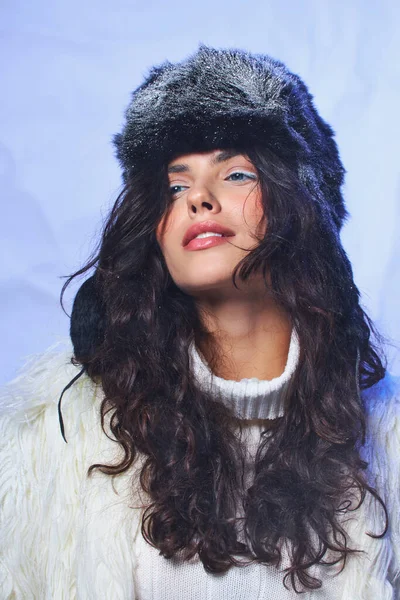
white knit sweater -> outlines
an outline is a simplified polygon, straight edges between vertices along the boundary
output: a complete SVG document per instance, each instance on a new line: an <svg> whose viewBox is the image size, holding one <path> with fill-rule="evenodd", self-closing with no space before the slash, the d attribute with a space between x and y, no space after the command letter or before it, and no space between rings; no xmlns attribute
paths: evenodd
<svg viewBox="0 0 400 600"><path fill-rule="evenodd" d="M68 444L64 442L59 431L57 405L60 391L78 371L69 362L71 347L53 349L29 362L23 371L2 393L0 408L0 600L243 600L286 600L299 597L283 587L283 573L274 568L258 565L231 568L225 575L207 575L198 559L182 564L164 558L144 541L140 531L141 499L145 501L136 476L140 465L113 479L96 471L89 480L86 476L87 468L95 462L113 462L121 450L105 436L100 427L99 409L102 393L87 377L79 379L63 398L63 412ZM367 501L346 526L354 546L364 550L364 554L350 557L344 571L335 577L332 569L315 568L312 572L323 577L323 589L305 594L302 598L314 600L379 600L400 599L400 383L388 374L383 381L364 393L368 416L368 441L362 453L370 464L370 478L388 505L390 524L389 534L383 539L377 540L366 535L366 531L378 532L382 530L382 512L375 503ZM191 365L199 385L211 388L216 397L232 406L242 419L249 452L248 475L251 479L252 457L257 447L265 420L282 415L284 408L280 400L282 390L289 380L297 364L299 351L297 338L293 332L286 366L282 375L270 381L257 380L227 381L213 375L193 345L190 350ZM136 483L136 494L132 497L132 481Z"/></svg>

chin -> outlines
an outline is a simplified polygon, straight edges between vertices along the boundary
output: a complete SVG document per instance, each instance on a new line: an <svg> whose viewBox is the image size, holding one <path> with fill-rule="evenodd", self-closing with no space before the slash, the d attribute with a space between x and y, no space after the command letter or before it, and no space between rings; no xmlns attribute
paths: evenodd
<svg viewBox="0 0 400 600"><path fill-rule="evenodd" d="M215 292L219 290L221 293L229 289L233 289L232 273L230 273L224 277L200 278L177 282L175 282L182 291L193 296L207 294L207 292Z"/></svg>

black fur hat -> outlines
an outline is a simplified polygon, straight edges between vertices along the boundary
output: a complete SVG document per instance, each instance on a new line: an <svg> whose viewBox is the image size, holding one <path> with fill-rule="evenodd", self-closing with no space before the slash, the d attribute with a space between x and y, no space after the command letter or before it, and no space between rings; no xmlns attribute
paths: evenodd
<svg viewBox="0 0 400 600"><path fill-rule="evenodd" d="M134 91L125 115L126 119L122 132L114 136L117 157L122 167L124 182L143 164L155 167L170 160L178 154L229 147L245 148L256 144L267 147L293 167L316 201L322 203L331 215L336 227L340 229L347 214L341 192L345 171L340 159L332 128L320 117L313 103L313 97L300 77L290 72L284 64L266 55L254 54L236 49L214 49L201 44L194 54L181 62L174 64L167 62L152 68L144 82Z"/></svg>

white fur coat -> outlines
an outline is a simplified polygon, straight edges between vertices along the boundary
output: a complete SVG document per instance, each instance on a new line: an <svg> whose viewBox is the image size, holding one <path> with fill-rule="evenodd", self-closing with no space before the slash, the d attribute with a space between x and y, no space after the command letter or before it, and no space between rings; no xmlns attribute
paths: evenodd
<svg viewBox="0 0 400 600"><path fill-rule="evenodd" d="M63 350L53 348L32 360L23 370L21 375L3 390L0 406L0 600L133 600L137 597L135 591L135 539L140 533L141 500L139 487L136 501L132 501L132 482L135 478L133 469L113 479L96 471L90 479L85 474L90 464L111 462L120 452L118 444L108 439L101 430L99 414L101 391L86 376L79 379L65 394L63 400L63 414L68 444L62 439L58 421L57 405L60 392L79 370L68 362L73 351L68 347ZM363 454L370 465L371 480L387 503L391 528L384 539L375 539L365 535L365 531L380 532L383 526L382 512L375 502L365 502L357 517L348 524L348 531L356 546L364 549L366 554L350 557L344 572L346 579L342 600L400 600L400 384L397 378L387 375L383 381L364 393L368 412L368 441Z"/></svg>

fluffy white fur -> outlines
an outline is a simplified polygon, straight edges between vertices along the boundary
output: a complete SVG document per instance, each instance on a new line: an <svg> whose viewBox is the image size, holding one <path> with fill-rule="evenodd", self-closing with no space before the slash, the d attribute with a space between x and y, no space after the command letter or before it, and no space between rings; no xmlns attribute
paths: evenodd
<svg viewBox="0 0 400 600"><path fill-rule="evenodd" d="M108 439L101 430L99 414L101 390L86 377L81 377L63 397L63 413L68 444L64 443L59 429L57 407L60 391L78 371L70 362L71 346L62 350L54 348L32 360L23 370L22 374L4 389L1 397L0 440L0 599L5 600L132 600L138 597L135 588L136 555L135 551L136 537L140 536L141 496L138 486L135 501L132 495L132 478L137 481L134 470L113 479L97 472L89 479L86 475L88 467L95 462L109 462L116 458L120 451L118 444ZM346 578L341 600L386 600L400 598L400 385L397 379L387 376L383 382L364 393L368 409L369 437L364 453L371 466L371 478L387 503L391 525L389 535L383 540L376 540L365 535L365 531L380 532L383 526L382 511L375 502L366 502L347 525L354 544L366 550L366 555L350 558L342 576ZM153 599L161 598L155 589Z"/></svg>

